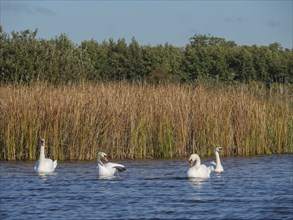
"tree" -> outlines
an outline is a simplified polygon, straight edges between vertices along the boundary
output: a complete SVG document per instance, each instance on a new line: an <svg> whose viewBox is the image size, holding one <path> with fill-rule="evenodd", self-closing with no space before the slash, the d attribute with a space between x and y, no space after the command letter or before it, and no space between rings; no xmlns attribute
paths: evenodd
<svg viewBox="0 0 293 220"><path fill-rule="evenodd" d="M156 83L197 81L201 79L213 79L217 81L237 81L246 83L254 80L261 81L267 84L275 83L293 83L293 49L283 49L280 44L274 43L267 46L239 46L233 41L228 41L222 38L206 35L194 35L185 47L179 48L167 43L163 45L140 45L133 36L129 45L123 38L116 41L112 39L99 43L94 40L84 41L79 45L75 45L65 33L50 40L37 39L37 29L33 31L27 30L19 32L12 32L10 36L4 32L0 25L0 83L23 83L28 84L40 81L44 81L54 84L104 80L108 81L115 80L125 80L129 81L144 80Z"/></svg>

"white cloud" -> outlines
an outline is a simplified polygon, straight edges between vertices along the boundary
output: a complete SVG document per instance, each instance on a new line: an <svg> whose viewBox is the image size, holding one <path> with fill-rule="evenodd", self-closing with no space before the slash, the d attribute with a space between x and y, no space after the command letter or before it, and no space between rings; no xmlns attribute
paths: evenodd
<svg viewBox="0 0 293 220"><path fill-rule="evenodd" d="M2 2L1 3L1 10L6 11L17 12L34 13L38 13L42 14L51 15L55 14L55 12L48 8L40 6L33 6L31 5L27 2L14 2L4 1Z"/></svg>

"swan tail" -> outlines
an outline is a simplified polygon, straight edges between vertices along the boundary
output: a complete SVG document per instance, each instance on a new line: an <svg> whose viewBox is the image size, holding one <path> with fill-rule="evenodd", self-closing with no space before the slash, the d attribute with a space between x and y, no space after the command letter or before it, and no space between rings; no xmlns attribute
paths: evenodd
<svg viewBox="0 0 293 220"><path fill-rule="evenodd" d="M216 163L213 161L209 163L211 163L211 164L216 166Z"/></svg>
<svg viewBox="0 0 293 220"><path fill-rule="evenodd" d="M39 161L37 161L34 166L34 170L37 171L39 165Z"/></svg>
<svg viewBox="0 0 293 220"><path fill-rule="evenodd" d="M53 169L54 171L57 166L57 161L56 159L53 163Z"/></svg>
<svg viewBox="0 0 293 220"><path fill-rule="evenodd" d="M212 166L210 166L208 167L209 171L210 172L214 172L215 170L216 169Z"/></svg>
<svg viewBox="0 0 293 220"><path fill-rule="evenodd" d="M123 166L115 166L116 169L120 172L122 172L126 170L127 169Z"/></svg>

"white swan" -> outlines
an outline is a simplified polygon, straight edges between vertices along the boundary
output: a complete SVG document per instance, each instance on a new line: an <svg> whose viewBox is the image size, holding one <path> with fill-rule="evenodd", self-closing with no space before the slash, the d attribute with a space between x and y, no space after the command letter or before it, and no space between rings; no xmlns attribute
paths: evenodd
<svg viewBox="0 0 293 220"><path fill-rule="evenodd" d="M40 141L40 155L39 159L35 164L34 168L36 172L41 173L50 173L54 171L57 166L57 160L54 161L54 162L50 159L49 158L45 158L45 141L46 140L42 139Z"/></svg>
<svg viewBox="0 0 293 220"><path fill-rule="evenodd" d="M210 178L211 169L209 168L205 165L201 165L201 161L199 156L196 154L192 154L189 158L190 167L187 173L188 177L206 178ZM193 166L195 160L196 162L195 166L194 164Z"/></svg>
<svg viewBox="0 0 293 220"><path fill-rule="evenodd" d="M102 152L99 152L97 155L97 159L99 176L104 177L109 177L114 176L114 175L118 169L119 172L122 172L126 170L126 168L122 165L121 164L108 162L107 156L106 153ZM101 160L105 160L107 163L104 164Z"/></svg>
<svg viewBox="0 0 293 220"><path fill-rule="evenodd" d="M216 169L215 167L214 172L220 173L224 171L223 167L221 163L219 153L222 149L221 147L216 147L215 149L216 163L213 161L214 162L210 162L216 166Z"/></svg>

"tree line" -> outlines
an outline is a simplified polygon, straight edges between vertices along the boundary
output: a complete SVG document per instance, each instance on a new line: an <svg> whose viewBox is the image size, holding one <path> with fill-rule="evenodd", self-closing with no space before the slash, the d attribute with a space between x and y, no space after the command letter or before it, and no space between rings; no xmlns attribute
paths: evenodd
<svg viewBox="0 0 293 220"><path fill-rule="evenodd" d="M78 45L73 43L65 33L49 40L37 38L37 30L26 30L7 34L0 25L0 84L29 84L37 82L46 82L51 84L108 81L146 81L152 83L181 82L194 82L206 79L210 79L223 82L236 82L247 83L253 81L260 81L268 85L272 83L293 83L293 49L284 48L278 43L273 43L267 46L255 46L238 45L233 41L228 41L223 38L197 34L190 38L188 44L183 47L177 47L168 43L154 46L148 45L140 45L134 37L128 43L123 38L116 41L111 38L100 43L93 39L82 42Z"/></svg>

